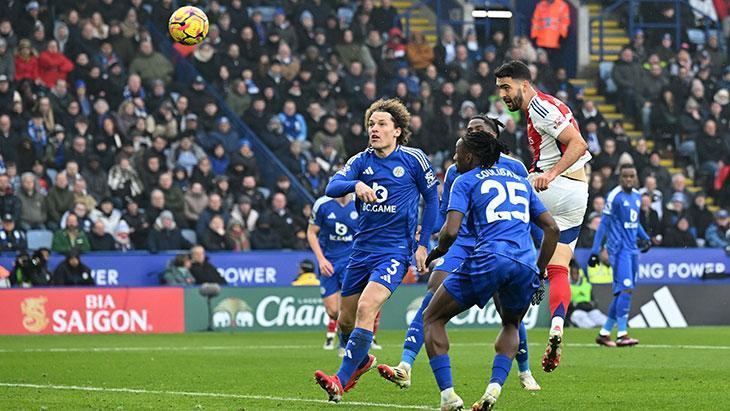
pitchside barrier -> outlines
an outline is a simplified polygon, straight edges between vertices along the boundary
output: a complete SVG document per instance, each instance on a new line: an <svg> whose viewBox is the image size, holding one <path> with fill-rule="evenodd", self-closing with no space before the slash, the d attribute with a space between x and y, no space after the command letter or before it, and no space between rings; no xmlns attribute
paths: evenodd
<svg viewBox="0 0 730 411"><path fill-rule="evenodd" d="M730 257L721 249L676 249L656 248L640 256L640 264L636 284L654 284L658 285L679 284L700 284L715 283L730 284ZM298 274L299 263L306 259L316 261L312 253L307 251L259 251L238 253L229 252L219 253L209 253L210 260L216 267L230 286L265 287L290 286ZM144 252L114 253L96 253L83 254L82 261L92 269L92 275L97 285L114 287L143 286L158 286L164 269L177 253L171 252L155 254ZM576 259L584 268L590 254L590 250L580 249L576 251ZM9 270L13 267L14 255L3 254L0 258L0 265ZM63 256L53 255L49 264L52 270L62 260Z"/></svg>
<svg viewBox="0 0 730 411"><path fill-rule="evenodd" d="M319 298L319 288L315 286L300 287L225 287L218 296L212 298L209 311L206 297L200 295L197 288L165 287L129 287L4 289L0 291L0 334L26 334L173 333L205 331L211 323L214 332L294 331L323 331L329 321ZM730 300L730 284L700 285L638 285L630 314L630 327L678 328L696 325L730 325ZM421 303L426 286L418 284L401 286L383 308L380 327L384 329L405 330ZM451 320L450 328L492 328L500 326L500 318L491 300L484 309L472 308ZM527 328L550 326L546 299L540 306L530 308L524 319ZM612 298L610 285L596 285L594 291L600 307L605 313Z"/></svg>

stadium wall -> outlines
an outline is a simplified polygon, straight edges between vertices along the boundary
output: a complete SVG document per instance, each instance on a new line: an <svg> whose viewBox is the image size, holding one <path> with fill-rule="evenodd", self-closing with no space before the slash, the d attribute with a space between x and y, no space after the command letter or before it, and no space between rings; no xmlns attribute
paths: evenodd
<svg viewBox="0 0 730 411"><path fill-rule="evenodd" d="M692 250L680 249L655 248L641 255L637 284L692 284L723 283L730 284L730 257L721 249L696 249ZM311 251L284 251L231 252L209 253L209 258L230 286L254 287L289 286L297 277L299 263L306 259L317 261ZM130 252L126 253L93 253L83 254L82 261L92 269L92 276L98 286L160 286L160 278L168 264L175 256L177 252L167 252L156 254L144 252ZM585 267L591 250L577 249L576 258L581 267ZM0 255L0 265L10 270L13 265L15 255ZM53 255L48 265L53 270L62 260L63 256Z"/></svg>

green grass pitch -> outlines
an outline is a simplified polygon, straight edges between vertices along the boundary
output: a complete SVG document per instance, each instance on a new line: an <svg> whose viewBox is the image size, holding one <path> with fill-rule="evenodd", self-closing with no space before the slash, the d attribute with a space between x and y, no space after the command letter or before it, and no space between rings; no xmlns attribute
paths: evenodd
<svg viewBox="0 0 730 411"><path fill-rule="evenodd" d="M346 410L437 409L439 399L438 390L424 354L415 363L412 388L402 391L380 378L376 370L366 374L355 389L339 404L328 404L324 393L315 383L311 375L318 367L332 373L338 369L339 359L334 352L321 350L324 333L241 333L204 334L0 337L0 409L102 409L125 410L148 409L316 410L337 409ZM530 330L529 334L532 371L544 390L529 394L520 388L514 366L496 409L647 410L687 408L700 409L730 409L730 328L690 328L659 330L633 330L632 335L641 340L641 345L633 348L606 348L594 346L595 330L567 329L562 364L553 374L546 374L538 368L547 332L543 329ZM456 390L468 405L480 397L489 378L495 330L451 330L451 356ZM385 350L374 352L380 362L394 364L399 362L403 331L383 331L377 336Z"/></svg>

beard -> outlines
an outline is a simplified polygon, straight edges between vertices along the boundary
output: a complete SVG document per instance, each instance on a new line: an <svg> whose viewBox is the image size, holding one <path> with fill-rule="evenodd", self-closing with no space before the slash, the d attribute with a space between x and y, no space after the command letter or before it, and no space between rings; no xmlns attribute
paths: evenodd
<svg viewBox="0 0 730 411"><path fill-rule="evenodd" d="M508 109L513 112L516 111L520 110L521 107L524 101L524 98L521 90L519 88L514 98L511 98L507 100L503 99Z"/></svg>

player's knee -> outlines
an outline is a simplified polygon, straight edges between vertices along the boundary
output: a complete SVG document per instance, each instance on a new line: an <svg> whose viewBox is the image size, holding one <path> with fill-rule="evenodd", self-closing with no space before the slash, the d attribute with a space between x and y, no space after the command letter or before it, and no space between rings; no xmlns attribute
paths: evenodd
<svg viewBox="0 0 730 411"><path fill-rule="evenodd" d="M379 305L375 301L368 299L361 299L357 307L357 312L356 317L361 320L370 321L374 320L376 316L379 309Z"/></svg>

